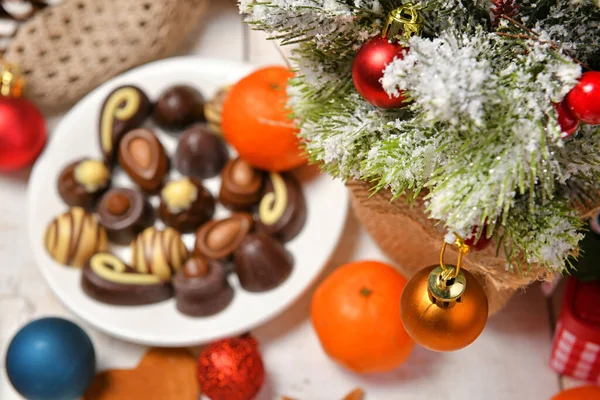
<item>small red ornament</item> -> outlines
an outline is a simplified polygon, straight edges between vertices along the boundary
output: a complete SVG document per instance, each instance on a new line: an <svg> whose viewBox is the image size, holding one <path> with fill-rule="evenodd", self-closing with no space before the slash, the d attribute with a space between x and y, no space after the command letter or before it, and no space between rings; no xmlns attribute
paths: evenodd
<svg viewBox="0 0 600 400"><path fill-rule="evenodd" d="M390 97L383 88L380 81L383 76L383 72L386 66L396 58L403 58L405 53L408 49L397 43L390 43L387 38L377 35L366 42L358 52L355 57L352 70L352 78L357 92L366 100L373 105L382 108L390 109L402 107L405 99L401 92L399 97Z"/></svg>
<svg viewBox="0 0 600 400"><path fill-rule="evenodd" d="M557 115L557 120L561 129L561 138L566 138L572 135L577 129L579 125L579 121L571 112L565 99L561 103L553 103L553 106Z"/></svg>
<svg viewBox="0 0 600 400"><path fill-rule="evenodd" d="M23 82L16 68L5 63L0 71L0 171L13 171L31 165L43 149L47 138L46 124L42 114L35 105L26 99L20 98Z"/></svg>
<svg viewBox="0 0 600 400"><path fill-rule="evenodd" d="M198 378L201 387L202 393L212 400L250 400L257 394L264 382L264 369L262 359L258 349L258 345L255 339L248 335L221 340L209 345L200 353L198 365Z"/></svg>
<svg viewBox="0 0 600 400"><path fill-rule="evenodd" d="M567 95L566 99L570 110L575 117L582 122L595 125L600 123L600 71L588 71L582 75L578 83Z"/></svg>

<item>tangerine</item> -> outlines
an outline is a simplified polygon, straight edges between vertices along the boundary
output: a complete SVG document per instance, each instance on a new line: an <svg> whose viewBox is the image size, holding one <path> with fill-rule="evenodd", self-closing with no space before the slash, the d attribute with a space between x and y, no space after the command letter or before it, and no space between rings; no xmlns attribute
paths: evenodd
<svg viewBox="0 0 600 400"><path fill-rule="evenodd" d="M407 333L400 319L400 299L407 280L391 266L377 261L361 261L344 265L335 271L320 284L312 298L311 315L313 326L325 352L333 359L350 370L361 373L373 373L390 371L405 362L415 344Z"/></svg>
<svg viewBox="0 0 600 400"><path fill-rule="evenodd" d="M286 171L304 164L306 160L302 150L299 146L298 129L290 117L291 113L287 107L287 103L289 98L286 90L288 82L294 75L289 69L281 66L272 66L257 70L242 79L231 88L224 101L222 110L221 125L224 137L236 150L241 158L256 168L271 171Z"/></svg>
<svg viewBox="0 0 600 400"><path fill-rule="evenodd" d="M589 386L585 386L568 389L561 392L554 396L551 400L596 400L600 399L600 387L591 385Z"/></svg>

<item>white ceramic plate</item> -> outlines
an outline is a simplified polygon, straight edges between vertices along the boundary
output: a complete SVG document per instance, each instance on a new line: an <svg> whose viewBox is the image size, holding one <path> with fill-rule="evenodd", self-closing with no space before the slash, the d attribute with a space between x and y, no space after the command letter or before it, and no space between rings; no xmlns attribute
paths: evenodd
<svg viewBox="0 0 600 400"><path fill-rule="evenodd" d="M308 211L307 223L301 233L285 246L295 257L293 273L282 285L269 292L254 294L244 291L233 274L229 278L235 290L234 300L223 312L209 318L194 318L183 315L176 310L174 299L146 306L116 306L106 305L87 297L80 287L80 270L58 264L45 251L42 240L46 226L56 216L68 209L57 193L56 182L61 169L72 160L85 156L100 158L97 134L100 107L108 93L117 86L128 84L138 85L154 101L165 87L180 83L189 84L199 89L207 97L211 96L223 85L233 83L254 69L247 65L194 57L184 57L155 62L128 72L108 82L95 90L78 103L64 118L55 130L47 148L33 169L29 184L28 203L28 226L30 243L41 272L51 288L61 301L77 315L104 332L122 339L146 345L163 346L184 346L195 345L244 332L273 318L296 300L310 285L318 275L336 244L343 228L348 205L346 191L342 183L323 175L302 180ZM169 154L173 154L177 138L162 133L148 121L145 126L151 127L159 136ZM117 171L112 185L134 186L122 171ZM127 247L112 246L111 250L128 262L131 258ZM204 181L207 187L214 195L219 191L219 177ZM195 238L191 234L183 236L187 246L191 249ZM229 213L219 205L215 217L226 217ZM152 202L156 205L158 199L153 197Z"/></svg>

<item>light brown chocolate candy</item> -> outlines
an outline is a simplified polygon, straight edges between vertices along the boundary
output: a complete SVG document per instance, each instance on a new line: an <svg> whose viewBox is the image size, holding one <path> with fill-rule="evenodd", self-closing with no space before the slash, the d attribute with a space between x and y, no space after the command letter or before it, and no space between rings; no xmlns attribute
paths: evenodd
<svg viewBox="0 0 600 400"><path fill-rule="evenodd" d="M213 220L205 224L197 230L194 252L197 256L201 256L213 260L226 259L230 257L240 244L244 238L252 230L254 223L251 215L244 213L234 213L230 218L219 220Z"/></svg>
<svg viewBox="0 0 600 400"><path fill-rule="evenodd" d="M105 231L93 214L89 214L83 209L79 207L74 207L67 212L56 217L48 226L45 232L44 241L45 248L53 259L62 264L77 267L83 267L92 255L107 249L107 236Z"/></svg>
<svg viewBox="0 0 600 400"><path fill-rule="evenodd" d="M136 239L131 243L132 267L141 273L152 274L165 281L170 280L173 273L180 269L188 258L188 252L178 232L171 228L167 228L164 230L157 230L154 226L146 229L136 237Z"/></svg>
<svg viewBox="0 0 600 400"><path fill-rule="evenodd" d="M116 153L121 139L125 133L140 126L150 113L151 109L151 102L142 90L134 86L129 85L119 87L113 90L107 97L100 111L99 122L99 142L102 153L107 164L111 166L116 159Z"/></svg>
<svg viewBox="0 0 600 400"><path fill-rule="evenodd" d="M149 193L156 193L162 187L165 177L169 170L169 160L163 146L153 132L147 129L135 129L127 133L122 139L119 146L119 163L133 181L137 184L145 191Z"/></svg>
<svg viewBox="0 0 600 400"><path fill-rule="evenodd" d="M249 211L259 202L263 185L264 173L255 169L243 160L238 158L229 162L222 171L221 178L221 186L219 196L219 201L227 208L234 211Z"/></svg>

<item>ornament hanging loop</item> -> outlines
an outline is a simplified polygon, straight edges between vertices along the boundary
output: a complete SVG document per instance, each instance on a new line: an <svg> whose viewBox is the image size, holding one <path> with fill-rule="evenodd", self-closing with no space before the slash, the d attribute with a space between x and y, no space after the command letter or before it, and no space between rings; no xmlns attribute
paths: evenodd
<svg viewBox="0 0 600 400"><path fill-rule="evenodd" d="M412 36L419 36L421 33L425 22L419 12L421 7L411 3L408 3L392 11L388 14L386 23L382 33L382 37L387 38L389 42L400 41L401 44L406 45Z"/></svg>
<svg viewBox="0 0 600 400"><path fill-rule="evenodd" d="M459 275L463 260L464 256L469 252L470 248L465 242L463 238L458 235L454 234L455 238L454 244L458 249L458 257L457 261L456 266L450 268L446 266L443 260L444 256L448 243L444 241L441 249L439 262L441 267L443 271L441 278L445 281L456 278Z"/></svg>

